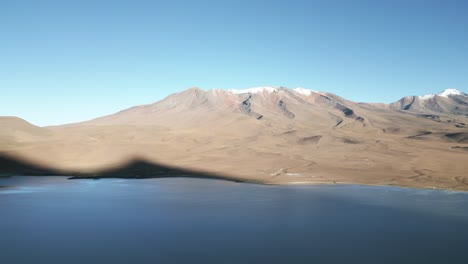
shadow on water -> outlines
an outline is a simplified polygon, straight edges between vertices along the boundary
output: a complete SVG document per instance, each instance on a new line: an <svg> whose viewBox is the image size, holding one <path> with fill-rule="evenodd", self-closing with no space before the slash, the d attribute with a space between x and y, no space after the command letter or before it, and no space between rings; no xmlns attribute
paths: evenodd
<svg viewBox="0 0 468 264"><path fill-rule="evenodd" d="M29 176L70 176L70 179L88 179L111 178L132 178L136 179L155 178L188 177L186 178L201 178L225 180L237 182L256 183L262 183L259 181L241 179L233 176L216 174L204 171L200 171L170 166L149 161L142 159L133 159L122 165L93 171L89 172L79 171L62 170L38 164L21 158L2 153L0 155L0 177L6 177L14 175Z"/></svg>

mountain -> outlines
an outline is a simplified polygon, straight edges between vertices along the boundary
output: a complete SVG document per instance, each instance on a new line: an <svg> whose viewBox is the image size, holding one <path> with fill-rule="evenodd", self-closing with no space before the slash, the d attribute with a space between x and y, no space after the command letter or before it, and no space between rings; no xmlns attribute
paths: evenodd
<svg viewBox="0 0 468 264"><path fill-rule="evenodd" d="M339 125L346 118L364 123L364 119L355 114L351 107L359 107L354 103L350 102L331 94L313 91L300 88L293 90L282 87L260 87L244 90L225 90L217 89L206 91L196 88L192 88L180 93L174 94L156 103L134 107L114 114L79 124L80 125L125 125L148 126L189 127L210 123L216 126L231 123L234 119L240 121L248 117L277 125L286 122L308 122L314 120L316 125L327 124Z"/></svg>
<svg viewBox="0 0 468 264"><path fill-rule="evenodd" d="M426 114L442 114L463 115L468 116L468 95L458 90L454 89L447 89L442 92L438 94L431 94L420 96L409 96L405 97L394 103L390 104L390 108L396 110L410 111L411 112Z"/></svg>
<svg viewBox="0 0 468 264"><path fill-rule="evenodd" d="M468 190L468 173L464 165L468 157L468 119L464 111L465 94L455 90L447 90L440 94L431 96L434 103L425 103L417 96L409 107L405 98L389 105L352 102L333 94L300 88L292 89L281 87L257 87L252 89L232 90L215 89L207 91L197 88L192 88L169 96L152 104L136 106L111 115L84 122L60 126L43 128L48 134L18 145L12 144L2 144L0 150L10 159L15 157L62 174L89 177L109 176L124 177L145 177L167 175L209 175L213 178L225 178L244 181L279 184L288 183L348 183L375 184L449 188Z"/></svg>

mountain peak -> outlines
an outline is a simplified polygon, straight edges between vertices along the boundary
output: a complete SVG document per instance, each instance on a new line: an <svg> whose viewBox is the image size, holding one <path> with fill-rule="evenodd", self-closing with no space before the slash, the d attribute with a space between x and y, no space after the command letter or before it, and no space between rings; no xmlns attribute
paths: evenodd
<svg viewBox="0 0 468 264"><path fill-rule="evenodd" d="M397 102L390 104L390 109L395 109L415 112L419 113L432 114L436 113L443 114L466 115L468 114L468 98L467 94L456 89L450 88L452 89L446 89L440 93L436 94L435 93L418 96L411 96L405 97L401 99Z"/></svg>
<svg viewBox="0 0 468 264"><path fill-rule="evenodd" d="M446 97L456 95L465 95L464 93L456 89L450 88L451 89L446 89L442 92L438 94L439 96Z"/></svg>
<svg viewBox="0 0 468 264"><path fill-rule="evenodd" d="M449 96L453 96L462 95L460 96L466 95L466 94L458 90L453 88L449 88L442 91L441 93L437 94L431 93L433 94L428 94L420 96L417 97L422 100L427 100L435 98L437 96L448 98Z"/></svg>
<svg viewBox="0 0 468 264"><path fill-rule="evenodd" d="M196 92L200 92L203 91L204 93L204 90L198 87L190 87L192 88L188 88L186 91Z"/></svg>

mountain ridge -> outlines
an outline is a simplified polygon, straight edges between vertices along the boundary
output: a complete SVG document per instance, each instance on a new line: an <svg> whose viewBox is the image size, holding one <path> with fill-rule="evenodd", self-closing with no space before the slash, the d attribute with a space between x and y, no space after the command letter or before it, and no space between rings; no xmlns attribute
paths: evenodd
<svg viewBox="0 0 468 264"><path fill-rule="evenodd" d="M386 105L354 102L333 94L309 90L302 88L291 89L283 87L261 87L252 89L231 91L219 89L205 90L193 88L174 94L154 103L132 107L113 114L84 122L51 127L39 128L44 133L31 129L33 136L21 132L24 122L12 122L0 128L0 151L6 155L22 158L54 171L71 171L89 178L103 171L113 171L119 174L121 168L133 160L138 159L169 168L181 168L192 171L200 171L226 178L250 182L280 184L301 183L352 183L447 188L468 190L468 174L464 164L468 156L468 119L462 107L466 94L451 90L435 96L434 103L415 103L405 110L406 101ZM131 168L137 170L138 166L125 169L125 177L132 174ZM145 178L153 172L145 171ZM154 175L161 178L161 174L155 171ZM144 166L151 169L158 166Z"/></svg>
<svg viewBox="0 0 468 264"><path fill-rule="evenodd" d="M210 103L218 106L220 102L212 102L216 96L224 96L224 103L228 109L233 109L244 101L248 103L249 96L263 97L264 98L276 93L279 97L289 94L288 99L292 99L296 102L301 99L313 104L327 104L339 104L338 108L342 111L349 111L346 105L353 104L364 104L388 108L395 110L401 110L420 113L425 112L431 113L435 112L445 114L468 115L468 95L456 89L447 89L438 94L432 94L420 96L406 96L395 102L387 104L381 103L374 103L352 102L334 94L307 89L299 87L294 89L278 86L265 86L243 89L232 89L228 90L220 89L214 89L206 90L196 87L190 88L181 92L172 94L159 101L146 105L137 106L138 109L147 106L156 107L160 102L171 101L172 107L176 107L177 105L190 106L195 103L196 99L203 100L203 102L198 101L197 104ZM447 101L444 108L438 107L437 102L435 107L427 106L423 104L418 108L408 106L407 100L425 100L438 97L451 98L452 102L448 103L462 104L463 108L459 106L447 107ZM119 112L130 110L134 107ZM166 105L167 109L171 107ZM241 111L250 111L241 109ZM188 98L183 98L189 95ZM177 100L170 100L175 98Z"/></svg>

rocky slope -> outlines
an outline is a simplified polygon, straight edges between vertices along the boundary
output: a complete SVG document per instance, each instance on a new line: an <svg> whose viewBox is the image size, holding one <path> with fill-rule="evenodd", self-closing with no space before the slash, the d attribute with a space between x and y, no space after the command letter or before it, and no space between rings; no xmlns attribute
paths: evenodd
<svg viewBox="0 0 468 264"><path fill-rule="evenodd" d="M391 109L407 111L418 113L427 114L439 114L462 115L468 116L468 95L462 92L455 89L447 89L442 92L438 94L431 94L420 96L411 96L405 97L394 103L390 104Z"/></svg>

